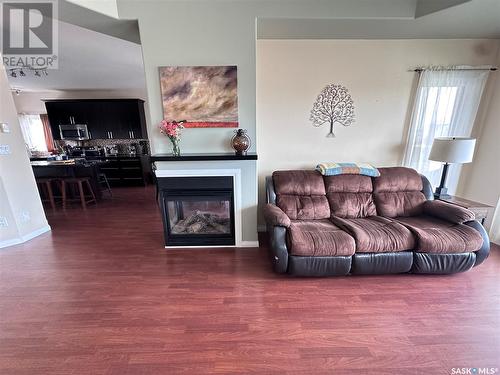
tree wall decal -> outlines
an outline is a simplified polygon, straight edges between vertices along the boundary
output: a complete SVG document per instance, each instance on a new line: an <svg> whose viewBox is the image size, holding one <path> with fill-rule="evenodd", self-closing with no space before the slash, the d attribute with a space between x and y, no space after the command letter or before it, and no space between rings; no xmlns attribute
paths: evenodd
<svg viewBox="0 0 500 375"><path fill-rule="evenodd" d="M310 119L313 123L313 126L318 127L326 123L330 124L330 130L326 137L335 137L334 130L334 123L336 122L344 126L350 126L354 121L354 103L347 89L343 85L330 84L324 88L318 96L311 111Z"/></svg>

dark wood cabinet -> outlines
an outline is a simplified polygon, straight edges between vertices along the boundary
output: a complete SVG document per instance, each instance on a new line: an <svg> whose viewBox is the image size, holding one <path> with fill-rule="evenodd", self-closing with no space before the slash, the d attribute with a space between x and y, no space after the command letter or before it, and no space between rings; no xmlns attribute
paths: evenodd
<svg viewBox="0 0 500 375"><path fill-rule="evenodd" d="M88 128L90 138L95 139L143 139L147 138L146 125L144 107L144 101L139 99L81 99L79 100L55 100L45 101L46 108L54 139L61 139L59 129L59 125L75 124L86 124Z"/></svg>
<svg viewBox="0 0 500 375"><path fill-rule="evenodd" d="M148 156L129 157L123 156L124 157L117 156L119 157L107 157L100 159L105 163L100 166L100 171L105 174L111 186L114 186L146 185L150 178L151 173Z"/></svg>

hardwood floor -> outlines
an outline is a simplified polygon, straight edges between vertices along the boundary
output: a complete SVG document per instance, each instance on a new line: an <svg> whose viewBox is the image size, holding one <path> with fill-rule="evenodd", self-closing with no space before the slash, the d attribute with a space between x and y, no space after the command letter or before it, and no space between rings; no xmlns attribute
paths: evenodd
<svg viewBox="0 0 500 375"><path fill-rule="evenodd" d="M272 273L265 249L164 250L162 228L152 188L114 189L115 198L89 207L86 212L76 208L48 214L53 231L26 244L0 250L0 374L251 374L452 374L452 368L500 367L500 247L495 247L485 264L466 273L449 276L394 275L313 279L297 279Z"/></svg>

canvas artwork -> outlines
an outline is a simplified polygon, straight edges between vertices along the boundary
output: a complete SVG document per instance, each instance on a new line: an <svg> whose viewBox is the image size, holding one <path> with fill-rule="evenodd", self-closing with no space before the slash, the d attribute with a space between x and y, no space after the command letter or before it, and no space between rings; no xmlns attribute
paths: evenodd
<svg viewBox="0 0 500 375"><path fill-rule="evenodd" d="M214 127L227 128L238 127L237 70L237 66L199 66L193 67L183 66L160 67L160 79L164 119L168 121L186 121L185 128L203 128Z"/></svg>

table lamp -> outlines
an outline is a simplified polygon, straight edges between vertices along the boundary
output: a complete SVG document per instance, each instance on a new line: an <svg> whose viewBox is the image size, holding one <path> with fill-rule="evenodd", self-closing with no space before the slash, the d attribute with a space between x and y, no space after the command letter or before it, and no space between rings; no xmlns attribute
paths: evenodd
<svg viewBox="0 0 500 375"><path fill-rule="evenodd" d="M449 164L452 163L458 163L460 164L472 162L476 140L477 139L464 137L440 137L434 139L429 157L430 160L444 163L440 184L436 189L434 196L437 198L448 198L451 196L447 194L446 182Z"/></svg>

